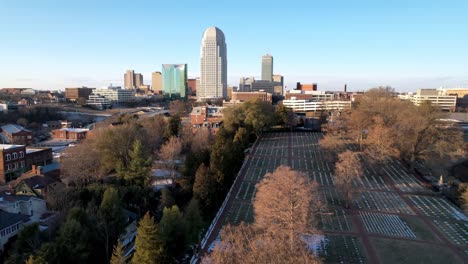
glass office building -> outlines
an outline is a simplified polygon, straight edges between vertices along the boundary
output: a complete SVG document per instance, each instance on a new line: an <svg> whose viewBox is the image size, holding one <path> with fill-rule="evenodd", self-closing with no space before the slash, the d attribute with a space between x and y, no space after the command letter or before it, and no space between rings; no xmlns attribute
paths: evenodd
<svg viewBox="0 0 468 264"><path fill-rule="evenodd" d="M187 82L187 64L162 64L163 89L163 93L165 97L174 98L186 98Z"/></svg>

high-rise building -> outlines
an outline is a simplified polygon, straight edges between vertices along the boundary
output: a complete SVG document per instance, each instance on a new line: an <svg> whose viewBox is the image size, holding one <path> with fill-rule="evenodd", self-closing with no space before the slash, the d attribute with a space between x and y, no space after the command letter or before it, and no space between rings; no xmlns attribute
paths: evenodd
<svg viewBox="0 0 468 264"><path fill-rule="evenodd" d="M143 85L144 85L143 80L143 75L140 73L135 73L134 78L135 83L134 84L136 88L138 88Z"/></svg>
<svg viewBox="0 0 468 264"><path fill-rule="evenodd" d="M125 74L124 75L124 88L127 89L133 89L135 86L135 82L134 80L135 74L133 70L127 70Z"/></svg>
<svg viewBox="0 0 468 264"><path fill-rule="evenodd" d="M162 64L163 90L164 96L172 98L185 98L187 89L187 64Z"/></svg>
<svg viewBox="0 0 468 264"><path fill-rule="evenodd" d="M162 92L162 73L157 71L152 73L152 89L157 95L161 90Z"/></svg>
<svg viewBox="0 0 468 264"><path fill-rule="evenodd" d="M124 88L127 89L134 89L139 88L139 87L144 85L143 80L143 75L140 73L135 73L134 70L127 70L125 74L124 75Z"/></svg>
<svg viewBox="0 0 468 264"><path fill-rule="evenodd" d="M252 83L256 82L254 77L241 77L240 80L239 87L239 91L244 92L248 92L252 91Z"/></svg>
<svg viewBox="0 0 468 264"><path fill-rule="evenodd" d="M188 79L188 89L189 93L193 96L196 95L197 85L197 79Z"/></svg>
<svg viewBox="0 0 468 264"><path fill-rule="evenodd" d="M262 74L261 76L263 81L273 81L273 57L269 54L262 56Z"/></svg>
<svg viewBox="0 0 468 264"><path fill-rule="evenodd" d="M223 32L219 29L215 27L210 27L204 32L201 45L201 64L200 71L201 75L200 80L200 87L197 88L197 95L199 100L204 100L212 98L226 98L227 94L227 59L225 37Z"/></svg>
<svg viewBox="0 0 468 264"><path fill-rule="evenodd" d="M273 82L275 83L274 88L274 94L277 95L283 95L284 87L284 77L280 74L276 74L274 75L273 76Z"/></svg>

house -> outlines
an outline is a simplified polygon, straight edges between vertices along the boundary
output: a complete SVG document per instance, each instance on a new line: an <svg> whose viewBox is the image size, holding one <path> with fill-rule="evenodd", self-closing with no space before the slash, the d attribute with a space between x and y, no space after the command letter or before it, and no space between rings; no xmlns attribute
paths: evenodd
<svg viewBox="0 0 468 264"><path fill-rule="evenodd" d="M43 199L46 199L48 194L61 190L65 185L58 180L59 175L53 174L55 172L60 170L54 168L59 168L57 163L52 163L54 164L43 166L45 167L32 165L32 170L22 175L11 184L11 188L13 193L17 195L24 195L31 196Z"/></svg>
<svg viewBox="0 0 468 264"><path fill-rule="evenodd" d="M26 222L29 222L29 217L25 215L14 213L7 212L3 211L0 211L0 250L3 252L5 244L9 242L9 239L17 234L23 227Z"/></svg>
<svg viewBox="0 0 468 264"><path fill-rule="evenodd" d="M38 222L43 214L46 213L46 201L42 199L32 196L20 195L16 195L9 193L2 193L0 196L0 210L6 212L25 215L29 216L33 222Z"/></svg>
<svg viewBox="0 0 468 264"><path fill-rule="evenodd" d="M3 251L5 244L22 229L24 225L42 221L44 215L46 215L46 201L37 197L29 196L19 196L8 193L2 193L0 196L0 249Z"/></svg>
<svg viewBox="0 0 468 264"><path fill-rule="evenodd" d="M33 132L19 125L13 124L9 124L1 127L1 133L2 131L1 138L3 139L3 143L6 144L11 144L28 145L32 143L33 139Z"/></svg>

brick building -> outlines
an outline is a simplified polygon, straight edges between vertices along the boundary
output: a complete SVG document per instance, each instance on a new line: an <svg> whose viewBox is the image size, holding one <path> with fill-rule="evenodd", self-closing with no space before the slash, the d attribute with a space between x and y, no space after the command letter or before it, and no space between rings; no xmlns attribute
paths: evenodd
<svg viewBox="0 0 468 264"><path fill-rule="evenodd" d="M0 144L0 184L3 184L7 182L16 178L23 173L31 169L32 165L43 166L52 163L52 148L27 148L23 145L14 145Z"/></svg>
<svg viewBox="0 0 468 264"><path fill-rule="evenodd" d="M93 89L94 88L81 87L79 88L65 88L65 97L67 101L75 102L80 98L89 99L89 95L92 93Z"/></svg>
<svg viewBox="0 0 468 264"><path fill-rule="evenodd" d="M214 134L220 126L223 120L222 110L225 107L205 106L201 106L199 107L194 107L190 115L191 122L192 128L197 129L195 128L200 128L205 127L213 130Z"/></svg>
<svg viewBox="0 0 468 264"><path fill-rule="evenodd" d="M298 83L297 81L296 90L309 91L317 91L317 85L316 83L308 84L301 84L299 81Z"/></svg>
<svg viewBox="0 0 468 264"><path fill-rule="evenodd" d="M197 79L189 79L187 80L188 92L192 94L191 95L195 96L196 95L197 85Z"/></svg>
<svg viewBox="0 0 468 264"><path fill-rule="evenodd" d="M21 126L14 124L9 124L1 127L1 131L2 133L0 136L0 142L4 143L5 144L9 144L28 145L32 143L33 139L33 132Z"/></svg>
<svg viewBox="0 0 468 264"><path fill-rule="evenodd" d="M14 178L26 170L26 149L24 145L12 145L0 144L0 184L4 184L7 181Z"/></svg>
<svg viewBox="0 0 468 264"><path fill-rule="evenodd" d="M72 140L80 140L85 139L89 129L73 128L60 128L62 129L58 129L52 130L52 137L53 139Z"/></svg>
<svg viewBox="0 0 468 264"><path fill-rule="evenodd" d="M235 101L243 101L241 102L259 100L266 102L272 103L272 94L264 91L258 91L256 92L232 92L232 97L231 99Z"/></svg>
<svg viewBox="0 0 468 264"><path fill-rule="evenodd" d="M26 148L26 166L29 171L33 165L40 166L44 166L52 163L53 161L52 149L50 148Z"/></svg>

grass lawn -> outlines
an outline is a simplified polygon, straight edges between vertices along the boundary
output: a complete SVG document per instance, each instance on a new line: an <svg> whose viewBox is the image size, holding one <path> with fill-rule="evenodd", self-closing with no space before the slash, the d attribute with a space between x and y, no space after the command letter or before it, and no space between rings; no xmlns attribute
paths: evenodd
<svg viewBox="0 0 468 264"><path fill-rule="evenodd" d="M415 217L407 216L405 217L401 217L408 225L410 228L415 234L418 239L434 241L437 240L433 233L429 229L422 220L419 219Z"/></svg>
<svg viewBox="0 0 468 264"><path fill-rule="evenodd" d="M374 238L370 239L380 259L383 264L389 263L410 264L429 264L433 263L436 264L443 263L460 264L465 263L458 256L454 255L452 251L448 248L414 242L402 241L389 239Z"/></svg>

